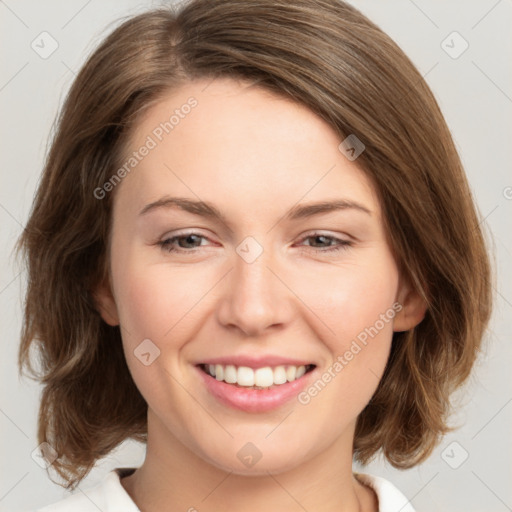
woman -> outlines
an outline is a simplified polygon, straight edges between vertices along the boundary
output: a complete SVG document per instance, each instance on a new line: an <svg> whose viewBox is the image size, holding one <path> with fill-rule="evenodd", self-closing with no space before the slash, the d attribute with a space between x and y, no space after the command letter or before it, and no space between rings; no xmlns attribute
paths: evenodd
<svg viewBox="0 0 512 512"><path fill-rule="evenodd" d="M364 464L381 450L394 467L409 468L426 459L445 431L450 393L463 383L472 369L490 312L489 265L476 213L457 152L438 106L420 74L395 43L354 8L336 0L294 1L193 0L177 11L158 9L127 20L98 47L79 73L66 100L30 218L19 245L28 257L29 283L19 364L29 366L28 350L35 339L40 340L44 386L39 419L39 441L47 443L52 466L73 488L99 460L128 437L147 442L146 458L141 468L117 468L87 497L79 493L42 511L123 507L128 510L258 510L270 507L291 510L412 510L412 506L389 481L351 471L353 458Z"/></svg>

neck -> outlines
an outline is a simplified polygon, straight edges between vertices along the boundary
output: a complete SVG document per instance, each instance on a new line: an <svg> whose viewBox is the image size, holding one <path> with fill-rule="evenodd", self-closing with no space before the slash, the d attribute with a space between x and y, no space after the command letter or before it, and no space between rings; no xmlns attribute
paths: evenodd
<svg viewBox="0 0 512 512"><path fill-rule="evenodd" d="M275 472L262 469L255 475L242 475L216 467L197 455L175 437L149 413L148 418L148 442L145 463L131 475L122 479L121 483L141 511L145 512L182 510L186 511L217 512L221 510L236 510L240 512L262 512L271 509L303 512L307 510L318 510L324 512L355 512L363 510L369 512L378 510L377 499L374 492L357 481L352 472L352 436L342 436L335 444L296 467L283 472Z"/></svg>

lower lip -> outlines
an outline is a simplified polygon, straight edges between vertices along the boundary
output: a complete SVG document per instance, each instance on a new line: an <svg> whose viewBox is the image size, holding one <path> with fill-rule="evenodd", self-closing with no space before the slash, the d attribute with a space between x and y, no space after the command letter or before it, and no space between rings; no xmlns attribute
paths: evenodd
<svg viewBox="0 0 512 512"><path fill-rule="evenodd" d="M196 368L204 382L209 392L223 404L246 412L255 413L259 413L269 411L278 408L300 393L305 387L315 370L310 371L294 381L279 385L272 388L259 390L255 389L240 387L218 380L206 373L200 368L196 366Z"/></svg>

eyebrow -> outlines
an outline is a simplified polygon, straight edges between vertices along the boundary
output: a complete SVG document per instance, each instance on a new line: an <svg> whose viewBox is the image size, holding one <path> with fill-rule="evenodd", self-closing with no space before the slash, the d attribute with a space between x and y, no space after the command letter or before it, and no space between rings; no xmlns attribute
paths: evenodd
<svg viewBox="0 0 512 512"><path fill-rule="evenodd" d="M153 211L163 208L170 208L175 207L193 214L220 221L227 226L229 226L229 222L226 218L213 204L208 202L179 197L173 197L165 196L157 200L148 204L140 211L139 217ZM285 214L284 219L290 221L306 218L321 214L344 210L353 210L362 212L371 216L372 214L371 210L358 202L346 199L336 199L338 200L325 201L313 203L300 204L293 207Z"/></svg>

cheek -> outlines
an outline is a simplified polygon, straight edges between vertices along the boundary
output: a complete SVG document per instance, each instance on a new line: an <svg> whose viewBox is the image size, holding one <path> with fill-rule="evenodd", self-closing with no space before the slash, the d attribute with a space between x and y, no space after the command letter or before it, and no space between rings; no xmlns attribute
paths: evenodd
<svg viewBox="0 0 512 512"><path fill-rule="evenodd" d="M164 265L152 265L138 259L126 257L118 267L116 287L120 319L126 330L131 333L133 338L148 338L161 341L172 339L171 330L175 336L180 327L180 322L198 300L199 280L202 276L196 271L194 275L185 269L176 269L172 272Z"/></svg>
<svg viewBox="0 0 512 512"><path fill-rule="evenodd" d="M392 332L393 305L396 297L398 286L398 273L393 258L385 251L376 251L358 259L345 262L341 265L328 265L312 269L311 274L305 272L296 284L297 293L308 307L312 309L324 326L322 331L327 333L325 340L334 351L344 351L346 346L362 332L378 323L379 331L383 331L384 337L389 337ZM385 325L381 325L381 315L387 315Z"/></svg>
<svg viewBox="0 0 512 512"><path fill-rule="evenodd" d="M177 410L188 411L193 406L178 386L168 385L173 376L181 382L182 372L177 355L190 335L190 319L198 299L199 282L190 282L190 273L178 271L171 272L162 265L151 265L135 254L132 258L126 252L124 259L117 267L114 281L116 292L119 298L118 305L122 331L122 339L127 363L135 383L150 406L157 411L164 402L172 412ZM146 365L142 355L149 352ZM174 427L179 427L179 421Z"/></svg>
<svg viewBox="0 0 512 512"><path fill-rule="evenodd" d="M304 404L322 391L323 400L330 401L340 414L357 413L364 407L376 389L387 362L393 335L393 319L396 314L396 296L398 285L398 273L394 261L388 253L380 251L367 260L334 269L331 267L315 274L314 285L301 287L305 303L311 306L316 313L315 330L322 335L321 339L328 352L328 358L322 370L321 381L304 396Z"/></svg>

